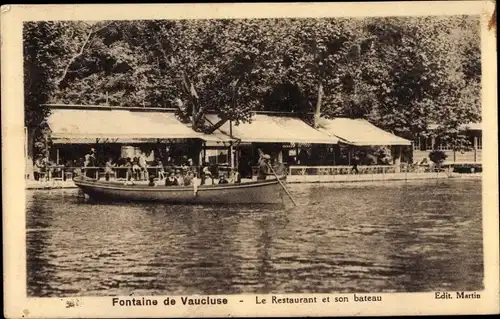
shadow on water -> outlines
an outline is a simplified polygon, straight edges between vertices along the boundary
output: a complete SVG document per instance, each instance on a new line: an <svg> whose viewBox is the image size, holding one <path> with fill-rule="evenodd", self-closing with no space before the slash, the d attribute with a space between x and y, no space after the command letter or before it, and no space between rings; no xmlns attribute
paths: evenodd
<svg viewBox="0 0 500 319"><path fill-rule="evenodd" d="M300 206L238 205L170 205L147 203L82 203L76 197L76 192L28 192L27 222L28 292L30 296L87 296L183 294L338 292L385 292L447 290L477 290L483 287L480 181L433 183L401 183L359 186L291 185L290 190Z"/></svg>

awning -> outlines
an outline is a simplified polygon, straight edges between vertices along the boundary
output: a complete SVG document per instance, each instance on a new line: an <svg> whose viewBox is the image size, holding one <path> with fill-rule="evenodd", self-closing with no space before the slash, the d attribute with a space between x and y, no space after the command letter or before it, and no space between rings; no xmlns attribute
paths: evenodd
<svg viewBox="0 0 500 319"><path fill-rule="evenodd" d="M232 138L231 138L227 135L219 131L216 131L216 132L209 134L201 134L201 136L200 138L208 142L227 142L236 141L236 139Z"/></svg>
<svg viewBox="0 0 500 319"><path fill-rule="evenodd" d="M246 123L240 122L239 125L232 125L232 136L243 142L278 143L299 143L322 144L336 144L339 139L327 135L315 129L300 119L291 117L281 116L275 116L259 114L255 114L251 119L251 123ZM228 120L218 131L230 136L230 124ZM211 123L215 124L220 119L215 115L207 115L206 117Z"/></svg>
<svg viewBox="0 0 500 319"><path fill-rule="evenodd" d="M346 143L358 146L381 145L411 145L411 141L399 137L391 133L385 131L379 128L365 120L361 119L339 118L331 119L321 118L319 123L320 131L333 137L336 137Z"/></svg>
<svg viewBox="0 0 500 319"><path fill-rule="evenodd" d="M100 143L107 144L111 143L130 144L151 143L155 143L159 141L157 140L163 141L164 139L145 138L141 139L121 138L62 138L52 138L52 143L55 144L93 144Z"/></svg>
<svg viewBox="0 0 500 319"><path fill-rule="evenodd" d="M100 138L100 139L119 140L120 144L123 140L150 139L174 139L201 138L202 134L196 132L178 120L173 113L161 112L151 112L123 110L111 110L59 109L52 109L48 121L49 126L52 132L52 137L54 140L61 139L75 139L92 140L95 144L95 139Z"/></svg>

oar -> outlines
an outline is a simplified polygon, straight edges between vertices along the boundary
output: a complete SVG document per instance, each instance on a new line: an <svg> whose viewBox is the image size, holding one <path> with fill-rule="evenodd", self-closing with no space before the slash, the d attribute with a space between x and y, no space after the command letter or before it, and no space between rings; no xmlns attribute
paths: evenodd
<svg viewBox="0 0 500 319"><path fill-rule="evenodd" d="M268 167L269 167L271 171L275 176L280 184L291 200L296 207L297 205L297 204L292 196L288 190L277 175L272 167L272 166L267 163L266 163Z"/></svg>
<svg viewBox="0 0 500 319"><path fill-rule="evenodd" d="M295 206L297 206L297 204L292 196L288 190L277 175L272 166L268 164L270 163L266 163L266 164L271 171L277 179L280 184ZM260 157L264 156L263 155L263 152L259 149L258 150Z"/></svg>

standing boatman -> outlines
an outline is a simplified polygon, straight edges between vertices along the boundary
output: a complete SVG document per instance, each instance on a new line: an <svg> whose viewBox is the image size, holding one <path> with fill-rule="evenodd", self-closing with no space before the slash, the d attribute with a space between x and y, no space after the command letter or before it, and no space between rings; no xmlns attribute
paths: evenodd
<svg viewBox="0 0 500 319"><path fill-rule="evenodd" d="M269 161L271 157L267 154L263 154L259 162L259 169L258 173L257 180L266 180L266 179L268 175L272 175L269 171Z"/></svg>

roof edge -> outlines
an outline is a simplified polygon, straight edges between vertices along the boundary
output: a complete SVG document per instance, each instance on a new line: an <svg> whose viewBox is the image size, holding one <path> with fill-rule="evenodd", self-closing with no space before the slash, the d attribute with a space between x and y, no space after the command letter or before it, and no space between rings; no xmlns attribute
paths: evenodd
<svg viewBox="0 0 500 319"><path fill-rule="evenodd" d="M104 111L119 110L123 110L143 112L172 112L178 110L174 108L147 107L128 107L122 106L100 105L92 105L70 104L43 104L41 105L46 106L52 109L57 109L80 110L100 110Z"/></svg>

